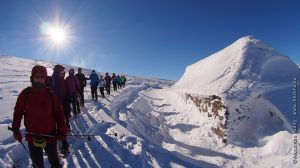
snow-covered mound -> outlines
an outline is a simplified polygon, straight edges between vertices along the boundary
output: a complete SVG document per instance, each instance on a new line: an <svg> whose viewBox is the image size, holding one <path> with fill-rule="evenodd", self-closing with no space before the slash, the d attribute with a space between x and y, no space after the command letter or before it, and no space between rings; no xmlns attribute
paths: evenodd
<svg viewBox="0 0 300 168"><path fill-rule="evenodd" d="M203 95L212 95L212 94L229 96L242 97L249 95L256 85L262 83L270 83L275 85L290 83L294 77L299 77L299 69L296 64L292 62L289 58L278 53L272 48L263 42L256 39L252 36L247 36L238 40L229 46L218 52L187 67L183 76L174 86L174 88Z"/></svg>
<svg viewBox="0 0 300 168"><path fill-rule="evenodd" d="M295 78L300 79L300 71L297 65L286 56L278 53L271 47L261 41L256 39L252 36L246 36L238 40L229 46L218 52L187 67L184 74L181 78L172 88L180 94L186 94L185 99L191 99L195 102L197 97L198 105L200 112L207 112L200 107L211 104L211 102L205 104L203 100L208 97L214 95L220 96L224 106L220 106L218 110L213 108L208 109L208 113L214 110L219 120L223 120L216 126L212 126L213 131L217 134L225 134L228 138L230 143L236 144L244 146L259 145L259 139L267 135L271 135L281 130L285 130L292 131L293 116L292 115L292 83ZM297 119L300 119L298 114Z"/></svg>

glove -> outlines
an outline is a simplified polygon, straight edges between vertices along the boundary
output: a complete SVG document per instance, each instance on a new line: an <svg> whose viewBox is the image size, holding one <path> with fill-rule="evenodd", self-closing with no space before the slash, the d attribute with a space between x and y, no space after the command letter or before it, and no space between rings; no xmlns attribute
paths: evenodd
<svg viewBox="0 0 300 168"><path fill-rule="evenodd" d="M22 136L20 130L16 130L15 132L14 130L14 137L18 142L22 142Z"/></svg>

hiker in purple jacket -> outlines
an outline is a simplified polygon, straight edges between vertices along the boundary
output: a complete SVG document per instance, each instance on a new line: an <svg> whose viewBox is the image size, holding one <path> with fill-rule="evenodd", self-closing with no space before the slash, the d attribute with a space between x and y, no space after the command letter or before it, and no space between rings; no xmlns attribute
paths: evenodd
<svg viewBox="0 0 300 168"><path fill-rule="evenodd" d="M80 109L78 97L79 89L79 82L77 78L74 74L74 69L71 68L69 71L69 76L66 78L68 87L68 92L70 97L71 103L73 107L73 113L75 117L75 119L80 112Z"/></svg>

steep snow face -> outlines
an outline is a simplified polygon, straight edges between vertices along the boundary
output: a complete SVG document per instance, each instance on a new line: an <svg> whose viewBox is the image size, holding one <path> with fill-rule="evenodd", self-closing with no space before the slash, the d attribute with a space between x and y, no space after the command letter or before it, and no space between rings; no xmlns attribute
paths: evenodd
<svg viewBox="0 0 300 168"><path fill-rule="evenodd" d="M214 54L187 67L183 76L174 86L177 90L181 90L185 92L196 93L202 95L210 95L214 94L219 95L224 95L228 98L237 96L241 99L245 98L245 96L249 95L257 83L263 83L281 84L290 82L293 77L299 77L299 69L296 64L291 61L288 57L278 54L274 49L251 36L247 36L238 40L229 46Z"/></svg>
<svg viewBox="0 0 300 168"><path fill-rule="evenodd" d="M229 46L214 54L187 67L185 72L181 79L171 88L181 94L189 94L202 97L206 97L212 95L216 95L220 96L228 109L228 116L226 116L225 127L224 131L228 137L230 143L243 146L255 146L260 145L259 140L268 135L272 135L282 130L292 131L293 116L292 115L292 85L293 79L300 78L300 74L299 67L286 56L279 54L271 47L261 41L256 39L252 36L247 36L238 40ZM298 81L297 87L300 86ZM216 128L220 129L221 125ZM300 103L297 101L298 107Z"/></svg>

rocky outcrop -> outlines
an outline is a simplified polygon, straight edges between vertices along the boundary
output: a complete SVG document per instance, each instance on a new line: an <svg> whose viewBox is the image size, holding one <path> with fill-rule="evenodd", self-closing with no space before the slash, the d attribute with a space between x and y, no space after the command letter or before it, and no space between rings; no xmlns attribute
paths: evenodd
<svg viewBox="0 0 300 168"><path fill-rule="evenodd" d="M211 117L215 119L216 123L211 129L218 137L222 139L222 142L226 143L227 141L227 136L225 133L225 129L227 129L228 111L228 109L223 102L221 97L214 95L213 95L206 97L202 97L198 95L186 94L186 100L190 100L194 103L201 113L207 113L207 117L209 118Z"/></svg>

